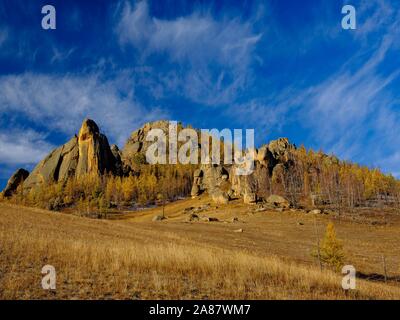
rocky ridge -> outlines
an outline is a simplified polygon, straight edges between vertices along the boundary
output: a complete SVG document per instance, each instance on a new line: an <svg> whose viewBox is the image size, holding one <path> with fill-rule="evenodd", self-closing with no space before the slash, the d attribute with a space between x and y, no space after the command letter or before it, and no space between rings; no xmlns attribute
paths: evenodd
<svg viewBox="0 0 400 320"><path fill-rule="evenodd" d="M139 154L143 159L146 151L152 142L146 141L147 132L155 128L162 129L168 137L169 121L161 121L148 123L131 134L122 151L115 145L110 146L107 137L101 133L98 126L93 120L85 119L82 124L78 134L73 137L65 144L55 149L40 162L29 175L26 170L20 169L13 175L3 193L5 197L10 197L22 182L25 189L35 188L43 183L58 182L65 182L71 177L78 178L87 174L103 174L107 173L119 176L126 176L134 172L133 163ZM290 164L290 151L296 148L285 138L281 138L261 147L255 151L254 172L247 176L234 175L237 165L200 165L194 174L191 195L195 197L207 192L216 203L227 203L232 199L242 198L245 203L256 203L260 198L259 188L263 185L263 179L267 176L278 175L280 171ZM182 124L178 123L177 129L182 131Z"/></svg>

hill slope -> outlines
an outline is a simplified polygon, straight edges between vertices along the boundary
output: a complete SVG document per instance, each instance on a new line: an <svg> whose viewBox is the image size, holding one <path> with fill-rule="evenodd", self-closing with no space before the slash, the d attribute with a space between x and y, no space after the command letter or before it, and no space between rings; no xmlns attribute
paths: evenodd
<svg viewBox="0 0 400 320"><path fill-rule="evenodd" d="M42 210L0 204L0 298L5 299L17 298L80 299L106 298L139 299L183 298L296 299L400 298L400 287L358 280L358 290L346 296L341 288L341 277L328 271L320 272L315 264L289 256L284 260L272 254L272 250L266 249L286 243L296 247L296 242L304 246L309 240L312 217L303 217L306 237L299 240L300 229L294 235L296 216L287 214L285 218L285 237L279 238L278 229L280 219L277 213L259 217L256 222L245 215L246 208L241 204L236 208L240 223L184 223L180 210L195 203L191 200L176 203L171 207L167 206L166 214L171 217L164 222L147 222L149 216L156 210L128 215L124 221L96 220ZM47 264L53 265L57 272L57 288L54 293L41 289L41 268ZM229 212L218 212L221 221L232 216ZM244 233L233 233L236 228L244 228Z"/></svg>

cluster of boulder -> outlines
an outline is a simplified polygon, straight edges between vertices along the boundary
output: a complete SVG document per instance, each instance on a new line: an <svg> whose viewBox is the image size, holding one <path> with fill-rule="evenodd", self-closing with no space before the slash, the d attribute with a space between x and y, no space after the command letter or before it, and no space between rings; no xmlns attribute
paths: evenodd
<svg viewBox="0 0 400 320"><path fill-rule="evenodd" d="M227 165L202 165L199 169L195 171L191 193L192 197L196 197L207 192L216 203L225 204L233 199L242 198L245 203L251 204L261 200L259 189L264 185L264 178L278 176L290 163L290 151L296 148L294 145L290 144L287 138L280 138L265 145L255 151L254 171L249 175L235 175L237 164Z"/></svg>
<svg viewBox="0 0 400 320"><path fill-rule="evenodd" d="M122 151L115 145L110 146L107 137L101 133L98 126L93 120L85 119L82 124L78 134L65 144L55 149L40 162L31 173L23 169L19 169L10 179L2 194L7 197L11 196L22 182L24 189L34 188L43 183L66 181L70 177L79 177L90 173L101 174L107 173L119 176L126 176L133 173L132 161L138 155L144 155L151 142L146 141L147 133L154 128L159 128L168 134L169 121L159 121L145 124L142 128L134 131L126 143ZM278 175L290 161L290 151L296 147L285 138L281 138L259 148L256 152L253 174L245 176L239 176L234 174L237 165L201 165L194 173L191 195L195 197L207 192L216 203L226 203L232 199L241 198L247 203L256 203L260 198L258 190L263 183L262 179L268 176ZM178 123L178 130L182 130L182 125Z"/></svg>

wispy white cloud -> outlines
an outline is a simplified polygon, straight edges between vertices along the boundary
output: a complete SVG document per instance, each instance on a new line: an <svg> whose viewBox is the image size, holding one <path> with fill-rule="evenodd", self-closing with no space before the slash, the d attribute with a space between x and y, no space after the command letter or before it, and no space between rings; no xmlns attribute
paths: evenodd
<svg viewBox="0 0 400 320"><path fill-rule="evenodd" d="M400 105L395 88L400 79L400 69L390 67L400 52L400 14L388 1L380 0L376 2L362 1L356 6L359 19L358 29L352 33L359 48L337 71L329 75L320 83L312 85L293 84L278 95L266 96L240 104L233 104L226 113L237 121L253 126L265 134L272 128L276 132L282 127L299 125L299 132L308 143L329 153L334 153L343 158L379 167L385 171L400 175L398 146L400 142ZM337 33L331 33L336 37Z"/></svg>
<svg viewBox="0 0 400 320"><path fill-rule="evenodd" d="M374 1L362 0L358 2L356 7L357 11L357 22L358 26L357 28L357 32L354 32L354 36L360 40L367 40L367 37L378 32L383 28L390 28L392 25L396 16L396 8L393 7L393 2L389 2L386 0L378 0Z"/></svg>
<svg viewBox="0 0 400 320"><path fill-rule="evenodd" d="M252 50L260 38L261 34L252 34L251 23L243 23L238 19L218 21L208 14L194 13L190 16L180 17L173 20L162 20L150 16L147 2L138 2L133 8L130 3L126 1L117 29L121 43L137 46L147 54L166 52L172 61L180 62L187 61L194 65L206 65L212 62L227 66L244 67L250 62Z"/></svg>
<svg viewBox="0 0 400 320"><path fill-rule="evenodd" d="M253 32L251 21L243 22L236 18L217 20L207 13L197 12L170 20L163 20L150 16L147 1L141 1L132 6L130 2L125 3L118 17L116 28L120 43L123 47L132 46L139 50L143 60L154 54L164 54L175 67L167 70L165 74L160 76L160 82L167 91L172 84L174 89L196 102L208 104L218 104L232 101L249 80L250 66L256 59L254 52L257 44L261 38L261 34ZM159 69L158 74L163 73Z"/></svg>
<svg viewBox="0 0 400 320"><path fill-rule="evenodd" d="M361 44L360 50L337 72L329 77L319 85L309 88L302 95L303 107L299 113L301 121L310 129L315 141L325 149L333 152L344 158L362 162L381 167L386 171L399 172L399 167L396 154L397 150L394 146L400 144L400 131L398 125L399 116L398 107L393 89L393 84L399 81L400 69L388 69L384 67L394 53L399 53L399 47L397 41L400 36L399 14L389 6L387 2L382 0L374 4L373 9L382 11L377 14L374 10L370 18L360 25L361 31L356 38ZM362 1L361 11L371 9L371 5ZM374 34L378 28L380 35L379 39L366 39ZM375 29L369 26L376 23Z"/></svg>
<svg viewBox="0 0 400 320"><path fill-rule="evenodd" d="M34 164L38 162L50 151L55 147L46 141L46 136L31 129L24 130L20 129L8 129L0 131L0 163L7 165L19 165Z"/></svg>
<svg viewBox="0 0 400 320"><path fill-rule="evenodd" d="M0 113L27 117L30 121L51 131L55 130L70 135L78 131L80 124L84 118L89 117L96 121L112 141L121 145L128 136L130 132L144 122L166 116L164 112L157 108L145 107L135 100L134 91L126 84L131 82L130 75L122 73L118 77L111 79L105 79L99 74L79 75L67 74L62 76L26 73L19 75L0 76Z"/></svg>
<svg viewBox="0 0 400 320"><path fill-rule="evenodd" d="M262 144L267 143L272 130L277 131L281 131L294 119L290 119L289 112L303 103L303 96L297 89L289 87L278 95L271 95L261 98L257 98L241 103L234 104L225 110L225 116L242 125L256 129L256 136L257 142Z"/></svg>
<svg viewBox="0 0 400 320"><path fill-rule="evenodd" d="M52 52L53 50L53 55L51 59L50 60L51 63L58 62L63 62L67 59L75 52L76 48L71 48L68 50L64 51L60 50L56 47L53 47Z"/></svg>

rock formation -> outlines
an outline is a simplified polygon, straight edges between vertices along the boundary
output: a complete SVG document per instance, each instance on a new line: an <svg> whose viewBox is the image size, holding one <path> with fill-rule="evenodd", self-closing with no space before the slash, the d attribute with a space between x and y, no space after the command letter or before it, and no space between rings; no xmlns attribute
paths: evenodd
<svg viewBox="0 0 400 320"><path fill-rule="evenodd" d="M93 120L85 119L82 125L78 136L74 136L69 142L54 150L36 166L24 183L24 187L31 188L36 186L42 183L66 181L70 177L78 177L92 173L100 174L108 172L116 174L122 167L121 159L111 149L105 135L101 134L97 125Z"/></svg>
<svg viewBox="0 0 400 320"><path fill-rule="evenodd" d="M251 204L256 203L260 195L260 188L263 184L262 180L269 176L276 174L286 166L290 164L290 151L296 148L294 145L290 144L287 138L281 138L261 147L256 151L254 165L254 171L249 175L235 175L236 165L202 165L194 174L193 184L191 193L192 197L198 196L204 192L208 193L215 202L220 203L226 203L230 200L236 198L241 198L246 203Z"/></svg>
<svg viewBox="0 0 400 320"><path fill-rule="evenodd" d="M117 145L113 144L111 147L111 151L114 157L115 169L114 171L115 175L120 176L128 176L133 173L133 171L131 167L122 161L122 153L119 149Z"/></svg>
<svg viewBox="0 0 400 320"><path fill-rule="evenodd" d="M128 139L121 153L121 157L123 162L127 165L134 167L137 161L141 163L146 163L146 152L148 149L154 142L150 141L146 141L146 136L147 138L149 132L154 129L161 129L166 137L166 153L167 157L169 153L169 145L170 125L170 121L164 120L159 121L151 122L144 124L144 126L139 129L134 131ZM177 136L181 130L185 128L180 122L177 122L176 129ZM183 143L177 142L177 149Z"/></svg>
<svg viewBox="0 0 400 320"><path fill-rule="evenodd" d="M79 154L77 168L75 174L78 177L90 173L97 173L101 174L107 172L115 172L116 164L116 160L111 150L106 136L100 133L99 129L96 123L92 120L87 119L83 123L79 133L78 140Z"/></svg>
<svg viewBox="0 0 400 320"><path fill-rule="evenodd" d="M11 176L3 192L4 197L10 197L24 181L29 175L29 173L27 170L20 168Z"/></svg>
<svg viewBox="0 0 400 320"><path fill-rule="evenodd" d="M34 169L28 177L24 176L24 187L27 189L33 188L43 183L56 182L62 182L71 177L79 177L93 173L97 174L110 173L119 176L127 176L133 173L132 165L137 155L145 156L147 149L153 142L146 141L147 133L154 128L163 129L168 139L169 127L169 121L160 121L147 123L141 128L133 132L122 151L115 145L110 146L107 137L100 133L99 126L92 120L86 118L83 122L78 134L65 144L55 149L40 162ZM3 191L10 195L16 188L13 183ZM178 122L177 127L178 132L183 128L182 124ZM19 176L11 178L19 182Z"/></svg>
<svg viewBox="0 0 400 320"><path fill-rule="evenodd" d="M281 196L277 195L270 195L266 200L266 202L277 207L285 208L289 208L290 204L288 200Z"/></svg>
<svg viewBox="0 0 400 320"><path fill-rule="evenodd" d="M200 169L196 170L194 174L194 181L191 193L192 197L196 197L205 191L209 194L216 203L224 204L228 202L232 196L231 191L231 185L229 181L229 168L227 169L221 165L202 165Z"/></svg>
<svg viewBox="0 0 400 320"><path fill-rule="evenodd" d="M169 122L165 120L158 121L147 123L142 127L138 130L134 131L128 139L122 151L122 156L124 160L131 159L138 153L145 154L148 148L153 142L146 141L146 137L150 130L155 129L161 129L167 135L169 131Z"/></svg>
<svg viewBox="0 0 400 320"><path fill-rule="evenodd" d="M145 163L145 155L148 147L154 143L146 140L147 134L153 129L161 129L168 139L173 132L169 132L170 121L160 121L148 123L131 134L122 151L115 145L110 146L105 135L101 134L98 126L93 120L87 119L83 121L78 135L73 137L70 141L54 150L35 167L31 174L21 170L17 171L10 180L5 190L5 195L11 195L22 181L24 181L24 188L29 189L44 183L55 182L63 182L72 177L78 178L87 174L96 174L111 173L118 176L126 176L132 173L135 168L135 162ZM241 176L234 174L239 165L200 165L199 169L195 171L191 193L194 198L205 192L209 194L216 203L225 204L231 199L240 198L246 203L253 204L263 197L265 201L268 195L261 194L263 190L267 190L264 179L280 177L290 164L290 153L295 147L285 138L281 138L259 148L255 153L254 170L252 174ZM177 135L184 128L181 123L177 123L176 131Z"/></svg>

